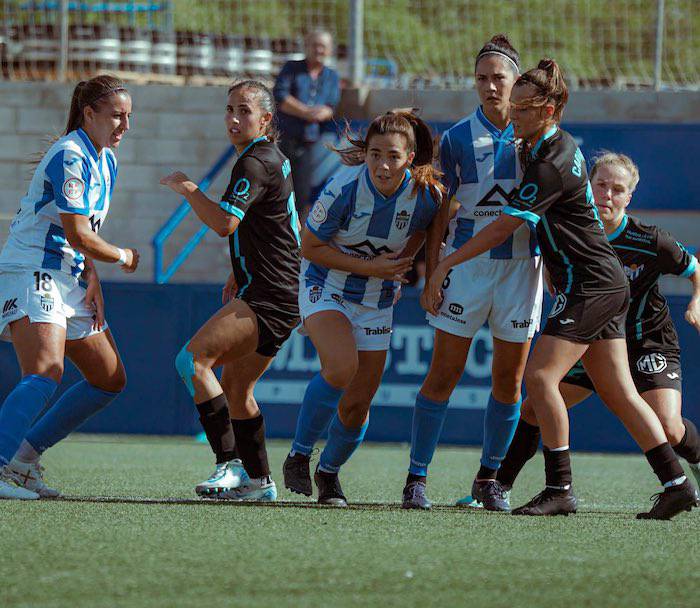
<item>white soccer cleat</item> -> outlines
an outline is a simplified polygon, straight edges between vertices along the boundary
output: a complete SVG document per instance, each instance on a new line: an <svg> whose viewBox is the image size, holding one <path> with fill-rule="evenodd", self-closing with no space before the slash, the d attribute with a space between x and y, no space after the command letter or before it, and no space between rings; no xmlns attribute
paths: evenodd
<svg viewBox="0 0 700 608"><path fill-rule="evenodd" d="M275 483L270 477L265 477L258 479L247 479L238 487L217 494L216 498L236 501L263 502L274 502L277 498L277 492Z"/></svg>
<svg viewBox="0 0 700 608"><path fill-rule="evenodd" d="M0 499L29 500L36 500L40 498L39 494L21 487L21 482L17 476L9 470L7 466L0 467Z"/></svg>
<svg viewBox="0 0 700 608"><path fill-rule="evenodd" d="M8 466L9 470L19 479L19 483L26 489L36 493L42 498L55 498L61 495L59 491L46 485L43 476L44 469L39 462L30 463L22 462L15 457Z"/></svg>
<svg viewBox="0 0 700 608"><path fill-rule="evenodd" d="M249 479L240 459L235 459L228 462L217 464L214 473L205 481L198 484L195 488L196 494L200 496L217 496L219 493L236 488Z"/></svg>

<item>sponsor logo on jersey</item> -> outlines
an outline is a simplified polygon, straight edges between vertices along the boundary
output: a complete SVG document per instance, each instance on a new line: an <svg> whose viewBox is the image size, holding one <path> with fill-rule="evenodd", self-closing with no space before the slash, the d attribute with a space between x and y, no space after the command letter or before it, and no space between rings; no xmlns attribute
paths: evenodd
<svg viewBox="0 0 700 608"><path fill-rule="evenodd" d="M629 266L624 266L624 271L629 280L632 281L639 277L642 272L644 268L644 264L636 265L638 264L632 264Z"/></svg>
<svg viewBox="0 0 700 608"><path fill-rule="evenodd" d="M81 179L77 178L70 178L63 183L62 191L65 197L70 200L73 201L77 200L81 198L84 192L85 188L85 184Z"/></svg>
<svg viewBox="0 0 700 608"><path fill-rule="evenodd" d="M403 230L408 224L412 215L406 210L402 210L396 214L395 221L396 228L399 230Z"/></svg>
<svg viewBox="0 0 700 608"><path fill-rule="evenodd" d="M318 224L321 224L326 221L327 217L327 212L324 206L320 201L316 201L313 207L311 212L311 216L312 220Z"/></svg>
<svg viewBox="0 0 700 608"><path fill-rule="evenodd" d="M6 300L3 306L2 315L3 318L12 314L18 310L17 302L17 298L12 298L7 300Z"/></svg>
<svg viewBox="0 0 700 608"><path fill-rule="evenodd" d="M476 204L473 213L474 217L497 217L501 215L501 207L507 205L509 200L509 194L501 186L497 184L487 192L483 198ZM482 209L485 207L491 207L491 209ZM511 194L518 189L514 188Z"/></svg>
<svg viewBox="0 0 700 608"><path fill-rule="evenodd" d="M664 355L660 353L650 353L644 355L638 359L636 366L639 372L646 374L656 374L664 371L667 367L667 361Z"/></svg>
<svg viewBox="0 0 700 608"><path fill-rule="evenodd" d="M521 321L515 320L511 320L511 321L513 328L523 329L528 328L530 327L534 320L530 319L525 320Z"/></svg>
<svg viewBox="0 0 700 608"><path fill-rule="evenodd" d="M365 327L364 329L366 335L383 335L390 334L392 331L391 327L383 326L382 327L370 328Z"/></svg>
<svg viewBox="0 0 700 608"><path fill-rule="evenodd" d="M317 285L313 285L309 291L308 297L310 302L314 303L318 302L321 297L323 292L323 288Z"/></svg>
<svg viewBox="0 0 700 608"><path fill-rule="evenodd" d="M351 245L347 245L343 247L344 252L364 259L371 259L385 253L391 253L391 249L384 245L376 247L368 240L363 241L363 242Z"/></svg>
<svg viewBox="0 0 700 608"><path fill-rule="evenodd" d="M250 194L250 182L248 179L243 177L238 179L234 185L232 191L232 198L237 201L241 203L245 203L249 200Z"/></svg>
<svg viewBox="0 0 700 608"><path fill-rule="evenodd" d="M51 312L54 307L54 299L51 295L45 294L41 296L40 303L41 308L46 312Z"/></svg>
<svg viewBox="0 0 700 608"><path fill-rule="evenodd" d="M450 312L456 315L460 315L463 314L464 310L463 306L457 303L454 303L454 302L449 304L448 309Z"/></svg>
<svg viewBox="0 0 700 608"><path fill-rule="evenodd" d="M566 306L567 302L567 297L563 294L559 293L556 297L555 301L549 314L547 318L552 318L557 316L563 311Z"/></svg>
<svg viewBox="0 0 700 608"><path fill-rule="evenodd" d="M342 306L344 306L343 297L336 293L332 293L331 295L331 299L338 304Z"/></svg>
<svg viewBox="0 0 700 608"><path fill-rule="evenodd" d="M480 157L475 159L476 161L480 163L485 161L485 160L494 153L491 152L486 152Z"/></svg>
<svg viewBox="0 0 700 608"><path fill-rule="evenodd" d="M97 216L93 215L89 217L89 221L92 229L95 233L99 232L100 226L101 228L101 218L95 219L96 217Z"/></svg>

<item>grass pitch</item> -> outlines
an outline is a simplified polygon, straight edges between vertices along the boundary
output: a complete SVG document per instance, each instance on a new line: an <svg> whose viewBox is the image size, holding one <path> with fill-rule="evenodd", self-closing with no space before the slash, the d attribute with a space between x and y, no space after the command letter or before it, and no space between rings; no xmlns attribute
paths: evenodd
<svg viewBox="0 0 700 608"><path fill-rule="evenodd" d="M700 573L697 548L699 513L683 514L671 522L635 521L635 511L649 507L648 496L657 490L656 481L642 456L574 455L575 488L581 503L579 514L569 518L534 519L448 508L456 498L467 492L478 463L478 450L440 448L431 469L429 496L440 505L431 512L402 511L398 508L408 454L407 446L364 445L342 472L343 486L350 501L366 504L349 509L309 508L314 503L280 489L281 505L268 507L193 500L193 485L212 471L209 449L189 440L77 435L46 453L47 480L77 500L0 503L0 606L9 607L274 606L487 606L491 608L525 606L700 606ZM542 488L542 460L539 454L526 468L513 495L513 505L520 505ZM275 479L281 487L281 464L289 442L270 442L270 455ZM94 497L110 497L101 503Z"/></svg>

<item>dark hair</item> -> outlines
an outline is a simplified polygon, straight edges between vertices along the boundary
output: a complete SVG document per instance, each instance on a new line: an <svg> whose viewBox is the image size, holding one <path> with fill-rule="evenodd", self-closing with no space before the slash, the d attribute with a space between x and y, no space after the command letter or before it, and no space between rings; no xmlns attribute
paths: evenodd
<svg viewBox="0 0 700 608"><path fill-rule="evenodd" d="M404 136L409 151L416 153L410 169L414 182L414 194L420 189L430 189L434 199L439 203L439 197L435 193L435 188L441 193L445 190L440 181L441 174L434 165L434 143L431 129L425 122L416 115L413 109L395 109L377 117L371 122L364 138L352 134L347 123L344 135L351 145L346 148L331 148L339 154L343 163L350 166L359 165L365 162L368 145L374 135L400 134Z"/></svg>
<svg viewBox="0 0 700 608"><path fill-rule="evenodd" d="M63 134L65 135L81 127L83 122L84 114L84 109L89 106L96 110L100 102L109 96L115 93L128 93L123 81L113 76L107 75L99 75L89 80L79 82L74 89L72 96L66 127Z"/></svg>
<svg viewBox="0 0 700 608"><path fill-rule="evenodd" d="M487 55L501 55L515 74L520 74L520 59L518 51L514 48L505 34L497 34L490 39L480 50L476 57L475 64L475 71L481 58Z"/></svg>
<svg viewBox="0 0 700 608"><path fill-rule="evenodd" d="M279 133L276 127L276 122L277 118L275 98L271 90L260 81L252 80L242 80L234 83L228 90L228 94L242 89L251 90L255 93L258 106L264 111L272 114L272 118L266 129L265 135L270 141L274 142L279 139Z"/></svg>
<svg viewBox="0 0 700 608"><path fill-rule="evenodd" d="M559 124L565 106L568 100L568 89L564 80L563 74L557 63L553 59L545 58L538 63L537 68L528 71L521 75L515 83L515 87L531 84L538 90L538 94L526 103L532 106L542 106L551 102L554 106L553 120Z"/></svg>

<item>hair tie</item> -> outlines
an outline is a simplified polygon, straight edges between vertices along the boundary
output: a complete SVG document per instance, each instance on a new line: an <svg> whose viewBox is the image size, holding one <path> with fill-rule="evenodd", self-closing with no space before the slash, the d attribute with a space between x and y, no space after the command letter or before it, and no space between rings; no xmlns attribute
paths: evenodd
<svg viewBox="0 0 700 608"><path fill-rule="evenodd" d="M520 74L520 70L519 67L513 59L506 54L500 51L496 50L489 50L482 52L477 55L475 68L481 58L487 55L494 54L498 55L506 59L515 69L517 74Z"/></svg>

